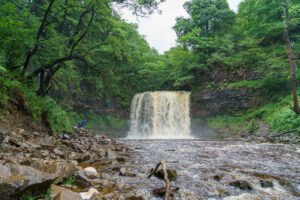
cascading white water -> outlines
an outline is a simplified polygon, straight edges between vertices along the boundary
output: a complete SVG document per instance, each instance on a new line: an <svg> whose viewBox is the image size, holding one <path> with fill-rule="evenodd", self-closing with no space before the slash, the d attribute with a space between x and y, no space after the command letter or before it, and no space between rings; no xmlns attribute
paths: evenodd
<svg viewBox="0 0 300 200"><path fill-rule="evenodd" d="M160 138L168 139L185 138L192 138L190 134L190 92L186 92L182 91L176 92L161 91L159 92L150 92L140 93L135 95L132 101L131 107L130 124L130 130L128 134L128 138L149 138L153 139Z"/></svg>

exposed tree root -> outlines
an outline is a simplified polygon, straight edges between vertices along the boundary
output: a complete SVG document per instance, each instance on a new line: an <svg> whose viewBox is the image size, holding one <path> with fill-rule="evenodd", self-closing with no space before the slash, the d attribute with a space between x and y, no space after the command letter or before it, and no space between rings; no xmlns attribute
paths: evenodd
<svg viewBox="0 0 300 200"><path fill-rule="evenodd" d="M294 129L290 130L280 133L277 134L272 136L273 137L279 137L283 135L289 133L298 131L296 130L298 129Z"/></svg>

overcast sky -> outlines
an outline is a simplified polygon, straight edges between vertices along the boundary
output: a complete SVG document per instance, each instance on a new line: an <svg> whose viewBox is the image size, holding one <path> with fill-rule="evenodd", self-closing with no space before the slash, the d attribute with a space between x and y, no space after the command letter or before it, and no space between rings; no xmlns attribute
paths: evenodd
<svg viewBox="0 0 300 200"><path fill-rule="evenodd" d="M160 14L154 13L147 18L138 18L132 15L130 11L124 9L122 16L128 22L133 23L137 23L139 27L138 31L142 35L144 35L150 46L155 48L161 53L168 50L172 47L176 45L176 40L177 38L175 33L172 28L175 25L176 21L175 22L176 17L187 16L187 14L183 8L183 3L189 0L167 0L158 7L163 12ZM230 6L230 8L236 12L238 5L242 0L227 0Z"/></svg>

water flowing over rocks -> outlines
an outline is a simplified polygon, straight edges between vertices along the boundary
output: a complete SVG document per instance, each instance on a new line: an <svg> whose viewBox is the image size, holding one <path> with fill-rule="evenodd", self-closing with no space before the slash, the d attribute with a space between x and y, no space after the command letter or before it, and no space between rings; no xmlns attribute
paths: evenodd
<svg viewBox="0 0 300 200"><path fill-rule="evenodd" d="M75 133L62 133L56 136L50 136L42 133L28 134L27 130L1 131L0 172L0 192L1 200L17 200L25 193L30 191L33 197L46 192L48 188L52 187L51 197L56 200L82 199L103 200L131 199L154 200L162 199L165 193L165 183L160 179L162 175L161 171L157 172L159 178L147 178L155 164L162 160L166 163L169 177L171 184L170 193L173 200L228 199L267 199L292 200L300 197L299 184L300 149L298 145L264 143L258 144L241 141L211 141L189 140L144 140L110 139L102 135L98 135L84 129L75 129Z"/></svg>

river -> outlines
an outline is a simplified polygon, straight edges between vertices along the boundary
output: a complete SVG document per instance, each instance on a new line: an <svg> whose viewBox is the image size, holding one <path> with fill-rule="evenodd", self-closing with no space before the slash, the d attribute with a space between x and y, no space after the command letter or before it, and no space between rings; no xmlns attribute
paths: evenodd
<svg viewBox="0 0 300 200"><path fill-rule="evenodd" d="M119 181L132 187L132 190L150 199L162 199L152 195L151 190L155 188L164 187L164 182L154 177L148 180L149 170L152 168L161 160L166 162L167 168L173 168L177 170L178 177L176 181L171 183L172 186L180 187L179 191L175 193L174 199L223 199L227 200L234 199L250 199L291 200L300 199L300 147L283 144L271 144L265 143L259 144L236 141L212 141L190 140L134 140L122 139L117 142L133 149L128 160L125 165L136 173L137 177L116 177Z"/></svg>

